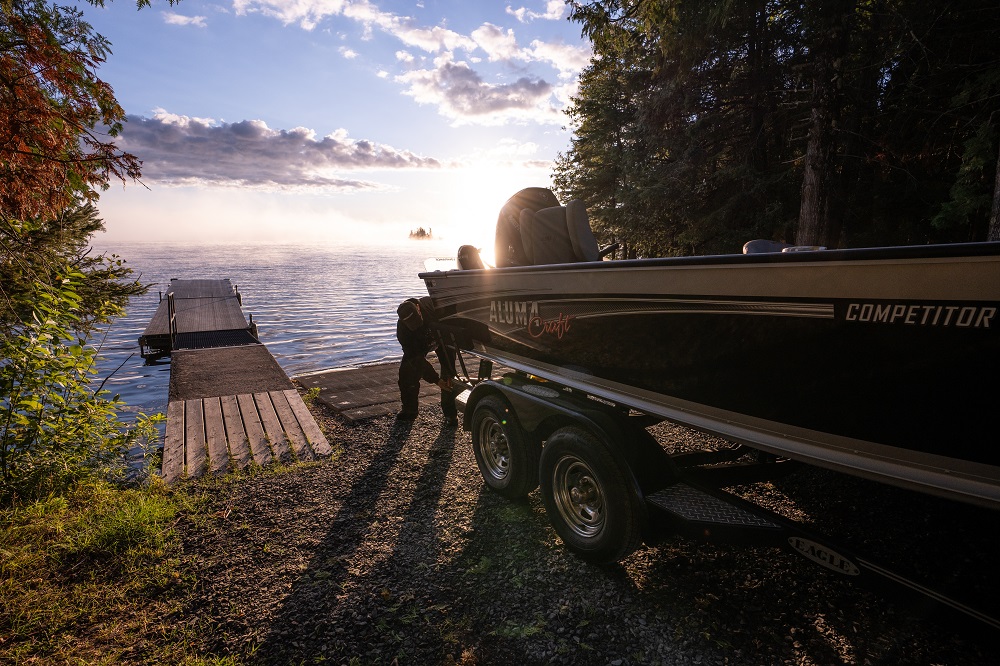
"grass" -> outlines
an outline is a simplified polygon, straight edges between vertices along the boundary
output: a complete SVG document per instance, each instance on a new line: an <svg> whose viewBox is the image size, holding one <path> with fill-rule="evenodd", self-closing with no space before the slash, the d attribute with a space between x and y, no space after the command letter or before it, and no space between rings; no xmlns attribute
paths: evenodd
<svg viewBox="0 0 1000 666"><path fill-rule="evenodd" d="M198 512L198 498L183 491L168 491L161 483L140 489L121 489L101 482L78 485L67 494L0 511L0 663L149 663L224 664L230 662L191 654L185 632L197 631L197 627L174 625L169 618L194 582L184 565L174 527L181 514Z"/></svg>
<svg viewBox="0 0 1000 666"><path fill-rule="evenodd" d="M81 483L66 494L0 510L0 664L105 664L116 663L181 664L185 666L234 666L242 662L240 657L199 654L199 648L218 628L200 624L199 620L182 617L185 601L198 583L183 553L175 527L182 518L196 525L208 524L221 517L206 510L205 496L223 493L246 478L284 474L322 463L306 462L247 468L221 477L205 477L195 484L180 484L170 489L157 478L143 488L123 488L100 482Z"/></svg>

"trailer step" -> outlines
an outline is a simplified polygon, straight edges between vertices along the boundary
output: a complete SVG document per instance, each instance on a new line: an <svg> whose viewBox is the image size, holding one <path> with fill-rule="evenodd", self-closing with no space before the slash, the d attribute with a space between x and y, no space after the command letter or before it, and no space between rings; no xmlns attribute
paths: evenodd
<svg viewBox="0 0 1000 666"><path fill-rule="evenodd" d="M678 483L647 496L646 500L657 507L673 514L686 521L731 526L781 529L782 526L778 524L701 490L684 483Z"/></svg>

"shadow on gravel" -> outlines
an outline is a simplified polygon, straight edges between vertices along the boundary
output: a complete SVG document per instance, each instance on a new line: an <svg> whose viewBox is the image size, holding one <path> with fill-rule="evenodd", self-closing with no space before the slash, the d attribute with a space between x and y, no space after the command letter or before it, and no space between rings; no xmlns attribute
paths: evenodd
<svg viewBox="0 0 1000 666"><path fill-rule="evenodd" d="M320 659L322 655L334 655L334 662L356 656L378 663L388 663L396 652L399 657L415 652L415 646L400 640L401 633L390 626L391 621L411 626L419 614L437 611L440 597L449 590L438 583L421 591L418 580L433 564L439 524L426 518L435 514L451 464L455 446L455 428L443 428L429 448L411 493L405 495L390 483L392 476L407 475L414 456L419 457L424 443L410 437L412 424L396 422L369 467L355 482L323 541L316 547L314 557L287 596L267 638L261 644L254 658L263 663L282 664ZM365 571L357 563L367 557L366 542L386 540L378 532L380 520L398 523L395 546L386 558ZM397 518L398 514L382 515L381 507L396 502L409 503L409 508ZM400 455L404 448L418 450L403 460Z"/></svg>
<svg viewBox="0 0 1000 666"><path fill-rule="evenodd" d="M355 449L357 462L322 478L342 480L338 491L325 488L308 501L329 504L333 516L299 541L308 545L305 567L294 570L294 579L252 660L258 663L462 664L469 666L548 663L567 664L801 664L983 663L977 652L949 642L947 634L924 638L916 633L934 627L925 622L899 627L901 616L795 555L777 549L718 546L674 537L638 551L616 566L588 565L567 551L550 528L537 491L521 502L508 501L485 489L465 433L433 428L425 417L411 430L410 424L372 424L375 441ZM797 507L809 515L821 515L834 494L820 490L802 494ZM879 505L848 505L835 510L846 527L857 512L879 513ZM822 480L808 477L781 487L789 493ZM921 529L922 519L913 518L912 529ZM906 512L905 502L891 509ZM867 538L880 539L877 528Z"/></svg>
<svg viewBox="0 0 1000 666"><path fill-rule="evenodd" d="M282 610L271 626L270 632L258 648L255 657L265 663L288 663L292 653L301 653L298 643L302 638L303 627L323 620L323 607L336 602L335 592L344 586L351 573L348 565L376 517L379 498L385 490L391 472L413 428L413 421L395 421L365 471L357 478L330 524L326 539L316 548L314 558L285 599Z"/></svg>

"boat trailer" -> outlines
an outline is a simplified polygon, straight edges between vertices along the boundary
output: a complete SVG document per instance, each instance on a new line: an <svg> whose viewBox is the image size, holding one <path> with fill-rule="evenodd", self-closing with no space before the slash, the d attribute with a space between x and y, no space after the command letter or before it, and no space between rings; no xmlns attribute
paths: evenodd
<svg viewBox="0 0 1000 666"><path fill-rule="evenodd" d="M825 535L723 489L731 486L774 480L801 467L802 463L761 452L741 444L720 450L668 453L646 428L664 420L520 369L493 378L494 362L503 368L505 360L474 351L456 341L457 330L439 327L439 342L452 351L463 428L470 432L477 465L488 488L509 499L522 499L538 487L551 524L567 548L586 561L606 564L623 559L643 543L653 543L670 534L718 543L769 546L790 550L850 581L911 601L930 601L959 618L972 618L994 630L1000 630L998 617L924 585ZM463 355L467 353L480 358L477 376L470 377Z"/></svg>

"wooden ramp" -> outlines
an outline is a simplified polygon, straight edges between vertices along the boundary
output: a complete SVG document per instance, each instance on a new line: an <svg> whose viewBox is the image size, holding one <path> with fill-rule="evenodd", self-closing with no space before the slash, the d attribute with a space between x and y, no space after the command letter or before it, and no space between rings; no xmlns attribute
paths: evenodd
<svg viewBox="0 0 1000 666"><path fill-rule="evenodd" d="M171 356L171 374L161 475L166 482L244 468L248 465L311 460L330 455L330 445L294 387L269 351L253 336L242 313L241 299L228 280L174 280L140 342Z"/></svg>
<svg viewBox="0 0 1000 666"><path fill-rule="evenodd" d="M241 469L253 463L263 466L275 461L288 462L313 460L331 455L331 447L297 392L293 389L178 400L169 403L162 470L162 476L168 484L182 477L196 477L208 472L220 474L236 469Z"/></svg>
<svg viewBox="0 0 1000 666"><path fill-rule="evenodd" d="M353 368L340 368L296 376L296 382L307 388L320 388L318 400L336 411L347 420L356 421L396 413L401 409L398 381L399 362L390 362ZM440 389L433 385L422 382L419 397L421 409L432 408L440 403ZM470 373L475 374L479 368L478 359L471 357L465 360Z"/></svg>

